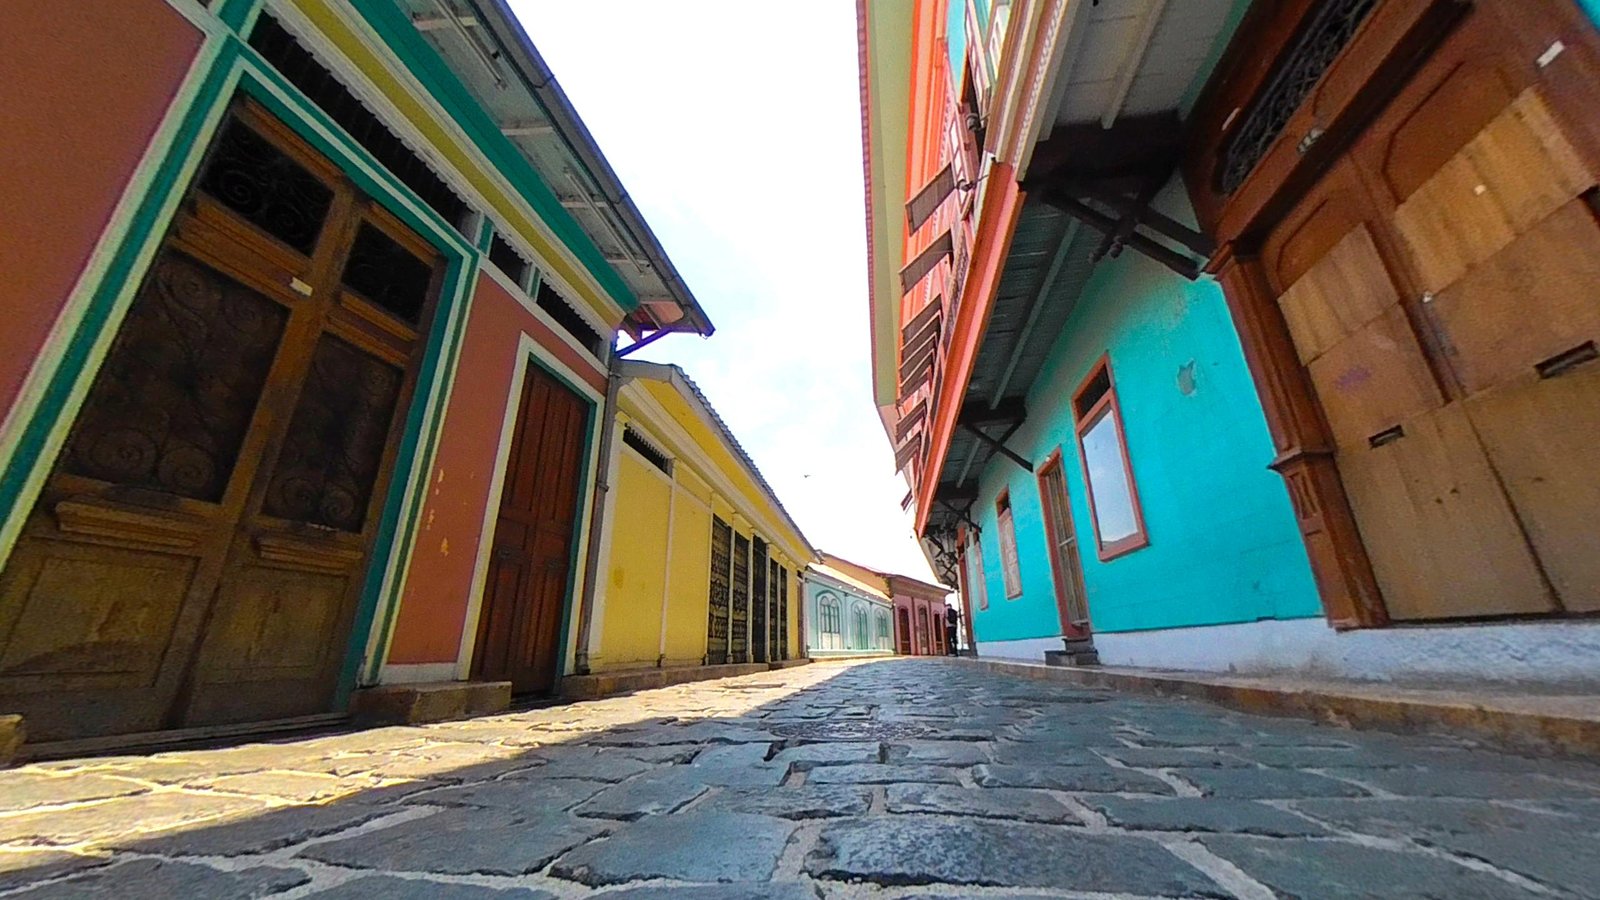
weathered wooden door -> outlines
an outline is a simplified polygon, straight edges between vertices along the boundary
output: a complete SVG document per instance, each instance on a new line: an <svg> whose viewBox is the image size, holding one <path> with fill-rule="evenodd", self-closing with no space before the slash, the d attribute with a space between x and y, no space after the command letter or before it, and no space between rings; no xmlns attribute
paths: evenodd
<svg viewBox="0 0 1600 900"><path fill-rule="evenodd" d="M908 610L901 606L897 611L897 623L898 627L897 640L897 654L906 656L913 655L913 642L911 632L911 620Z"/></svg>
<svg viewBox="0 0 1600 900"><path fill-rule="evenodd" d="M531 363L527 368L494 535L472 671L475 678L511 682L514 693L543 693L552 689L560 667L561 624L568 599L581 484L582 450L588 425L588 405L580 396Z"/></svg>
<svg viewBox="0 0 1600 900"><path fill-rule="evenodd" d="M231 112L112 342L0 580L0 708L26 714L31 737L47 740L288 717L331 710L393 460L394 438L407 406L441 268L434 249L356 192L327 161L254 105L244 103Z"/></svg>
<svg viewBox="0 0 1600 900"><path fill-rule="evenodd" d="M1600 286L1600 226L1595 207L1595 145L1561 125L1541 84L1541 54L1553 49L1522 42L1512 17L1537 12L1533 5L1497 3L1476 6L1421 71L1264 244L1263 261L1334 440L1336 461L1391 617L1400 620L1600 610L1600 537L1592 518L1600 503Z"/></svg>
<svg viewBox="0 0 1600 900"><path fill-rule="evenodd" d="M1045 523L1046 540L1049 546L1059 618L1065 638L1086 639L1092 634L1078 547L1077 534L1074 528L1060 455L1056 454L1042 467L1038 475Z"/></svg>

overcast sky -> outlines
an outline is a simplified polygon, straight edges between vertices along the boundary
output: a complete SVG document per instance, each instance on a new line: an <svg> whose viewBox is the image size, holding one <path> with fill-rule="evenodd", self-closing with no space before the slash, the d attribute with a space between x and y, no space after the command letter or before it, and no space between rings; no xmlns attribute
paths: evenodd
<svg viewBox="0 0 1600 900"><path fill-rule="evenodd" d="M714 337L670 336L637 355L679 365L702 387L814 546L880 569L931 578L899 502L907 490L898 475L871 397L855 3L850 0L806 0L794 3L711 0L666 3L659 0L511 0L525 27L688 284L717 327Z"/></svg>

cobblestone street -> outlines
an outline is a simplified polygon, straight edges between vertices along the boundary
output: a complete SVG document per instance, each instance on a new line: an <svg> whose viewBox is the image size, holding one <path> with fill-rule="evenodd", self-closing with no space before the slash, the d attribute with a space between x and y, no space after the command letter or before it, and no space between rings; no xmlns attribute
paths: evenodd
<svg viewBox="0 0 1600 900"><path fill-rule="evenodd" d="M1246 716L1203 705L1016 680L953 661L894 660L812 666L424 728L399 727L235 748L35 764L0 773L0 887L6 897L403 898L667 897L744 898L1025 896L1470 898L1600 895L1600 766L1502 755L1444 736L1399 737Z"/></svg>

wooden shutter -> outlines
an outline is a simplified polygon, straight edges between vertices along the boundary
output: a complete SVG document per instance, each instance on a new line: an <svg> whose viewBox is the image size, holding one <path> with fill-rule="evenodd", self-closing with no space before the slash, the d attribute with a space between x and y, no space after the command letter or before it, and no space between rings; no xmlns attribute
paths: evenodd
<svg viewBox="0 0 1600 900"><path fill-rule="evenodd" d="M952 165L948 163L927 182L906 204L909 232L914 232L923 225L946 200L955 187L955 177Z"/></svg>

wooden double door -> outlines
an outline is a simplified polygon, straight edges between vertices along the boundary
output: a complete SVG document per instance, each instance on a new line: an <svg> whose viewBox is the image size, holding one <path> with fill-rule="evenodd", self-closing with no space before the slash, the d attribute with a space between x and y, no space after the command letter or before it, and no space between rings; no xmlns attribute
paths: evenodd
<svg viewBox="0 0 1600 900"><path fill-rule="evenodd" d="M474 679L510 681L515 694L548 693L560 672L561 627L571 590L572 561L580 503L582 453L588 431L590 404L538 366L527 366L495 529L472 669Z"/></svg>
<svg viewBox="0 0 1600 900"><path fill-rule="evenodd" d="M330 711L350 648L350 633L442 268L435 250L362 195L326 160L258 108L244 103L229 114L114 337L0 579L0 711L24 713L31 739L47 740L285 718Z"/></svg>
<svg viewBox="0 0 1600 900"><path fill-rule="evenodd" d="M1600 207L1596 203L1596 141L1557 112L1564 99L1546 66L1574 66L1593 55L1592 46L1552 45L1543 25L1555 8L1545 3L1483 2L1474 6L1416 76L1263 243L1261 259L1332 438L1338 469L1391 620L1600 612L1600 352Z"/></svg>

